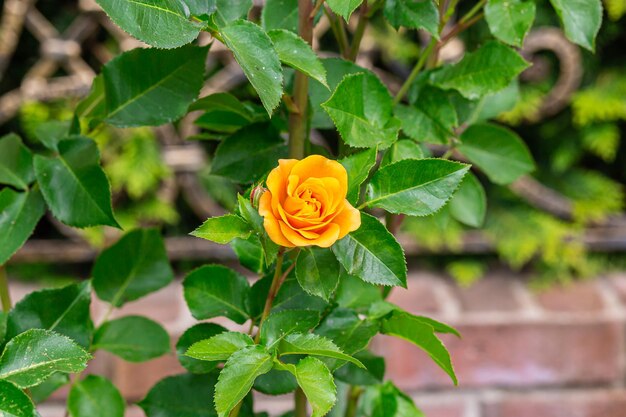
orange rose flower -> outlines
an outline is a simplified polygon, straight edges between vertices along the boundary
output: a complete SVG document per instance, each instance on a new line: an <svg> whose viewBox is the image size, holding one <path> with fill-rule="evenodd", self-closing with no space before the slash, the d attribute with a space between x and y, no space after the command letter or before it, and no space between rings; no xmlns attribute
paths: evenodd
<svg viewBox="0 0 626 417"><path fill-rule="evenodd" d="M279 159L279 166L271 171L266 182L268 190L262 195L259 204L259 212L264 218L264 226L269 236L276 244L286 247L297 247L313 245L321 247L328 247L341 238L360 227L360 212L346 200L347 188L347 173L344 167L338 162L319 155L312 155L302 160L288 159Z"/></svg>

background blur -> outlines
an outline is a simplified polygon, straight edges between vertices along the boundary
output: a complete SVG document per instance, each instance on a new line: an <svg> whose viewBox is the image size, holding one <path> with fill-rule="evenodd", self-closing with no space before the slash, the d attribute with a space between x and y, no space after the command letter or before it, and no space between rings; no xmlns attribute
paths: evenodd
<svg viewBox="0 0 626 417"><path fill-rule="evenodd" d="M538 165L535 173L507 187L488 186L488 217L482 229L471 229L455 221L445 210L430 218L408 218L400 237L409 258L409 290L394 289L393 301L412 313L424 313L460 328L463 340L447 339L461 385L454 389L446 376L416 348L391 338L375 339L374 350L388 357L387 377L412 394L427 417L626 417L626 216L623 212L626 177L626 145L622 138L626 123L626 0L605 0L605 19L594 56L569 43L560 32L556 17L544 0L537 0L537 20L522 52L534 65L501 96L509 110L497 116L499 121L515 129L528 144ZM112 187L116 216L125 229L153 224L163 228L170 256L178 275L209 261L232 262L237 255L230 249L187 236L203 220L233 207L235 185L210 173L209 155L224 134L209 117L191 118L152 130L103 128L96 137ZM113 25L92 0L3 0L0 24L0 133L18 132L27 141L39 132L67 122L78 99L87 93L100 66L121 51L142 46ZM8 268L14 302L39 286L57 286L88 277L95 254L117 237L116 231L100 227L79 231L65 227L48 214L37 228L33 237L13 258ZM413 33L397 32L376 20L364 39L359 65L373 69L393 89L407 74L419 50L414 44L424 41ZM130 401L140 400L157 380L182 371L174 354L143 364L130 364L100 351L90 369L110 377ZM140 313L160 322L170 331L174 343L183 330L195 323L185 306L178 283L121 309L118 314ZM226 50L216 43L210 50L204 94L233 90L240 96L253 96L239 67ZM443 49L441 59L454 62L481 40L487 30L483 22ZM41 407L43 417L63 416L63 391ZM324 18L317 26L314 46L322 51L331 43ZM281 398L263 398L265 408L278 414L287 403ZM461 12L470 8L474 2L460 1ZM144 415L136 408L129 408L129 415ZM96 316L102 309L95 299ZM483 109L490 115L490 102Z"/></svg>

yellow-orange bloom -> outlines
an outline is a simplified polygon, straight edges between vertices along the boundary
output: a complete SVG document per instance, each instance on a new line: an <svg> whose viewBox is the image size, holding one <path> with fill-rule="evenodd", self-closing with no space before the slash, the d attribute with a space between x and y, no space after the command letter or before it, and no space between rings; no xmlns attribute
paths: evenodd
<svg viewBox="0 0 626 417"><path fill-rule="evenodd" d="M360 227L360 212L346 200L347 188L347 173L344 167L338 162L319 155L312 155L302 160L288 159L279 159L279 166L271 171L266 181L267 189L261 197L259 204L259 212L264 218L264 226L270 238L279 245L287 247L297 247L313 245L321 247L328 247L341 238Z"/></svg>

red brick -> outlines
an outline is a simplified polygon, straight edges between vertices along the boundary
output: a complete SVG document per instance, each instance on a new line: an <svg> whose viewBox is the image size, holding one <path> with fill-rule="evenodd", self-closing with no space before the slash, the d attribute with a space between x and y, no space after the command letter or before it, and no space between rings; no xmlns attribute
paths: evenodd
<svg viewBox="0 0 626 417"><path fill-rule="evenodd" d="M573 283L563 286L555 286L545 291L539 292L536 297L539 303L546 309L551 311L566 312L595 312L603 310L604 306L603 300L598 288L597 282L593 281L586 281Z"/></svg>
<svg viewBox="0 0 626 417"><path fill-rule="evenodd" d="M529 394L506 397L497 402L486 404L483 410L483 417L624 417L626 413L626 391L621 390L599 391L580 391L569 393Z"/></svg>
<svg viewBox="0 0 626 417"><path fill-rule="evenodd" d="M388 300L393 303L412 313L424 313L429 314L440 312L441 309L435 293L435 286L440 285L446 285L440 277L425 273L419 273L410 275L408 281L407 289L397 287L393 289Z"/></svg>
<svg viewBox="0 0 626 417"><path fill-rule="evenodd" d="M608 276L608 281L612 286L623 304L626 304L626 272L622 272L618 273L613 273Z"/></svg>
<svg viewBox="0 0 626 417"><path fill-rule="evenodd" d="M504 273L496 273L479 280L469 287L466 288L456 287L456 294L463 310L473 312L498 311L507 311L516 310L520 308L519 304L515 297L514 284L515 286L514 278L505 276Z"/></svg>
<svg viewBox="0 0 626 417"><path fill-rule="evenodd" d="M466 407L465 403L456 399L443 401L433 401L416 399L415 402L416 406L428 417L463 417L467 415Z"/></svg>
<svg viewBox="0 0 626 417"><path fill-rule="evenodd" d="M622 379L623 329L621 323L604 321L585 323L536 323L465 325L457 326L464 338L442 337L450 351L461 387L501 386L506 387L526 387L571 384L611 383ZM449 378L421 350L405 341L385 336L383 341L378 340L374 345L377 351L388 358L387 377L406 389L432 389L452 386Z"/></svg>

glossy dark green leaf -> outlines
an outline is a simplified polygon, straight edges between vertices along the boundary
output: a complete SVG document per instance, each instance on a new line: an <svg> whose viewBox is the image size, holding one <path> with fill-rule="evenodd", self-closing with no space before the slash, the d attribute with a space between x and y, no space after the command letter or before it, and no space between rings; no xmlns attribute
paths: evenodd
<svg viewBox="0 0 626 417"><path fill-rule="evenodd" d="M536 7L534 1L518 0L489 0L485 6L485 18L489 26L491 33L497 38L504 42L518 47L522 46L526 35L532 26L535 16Z"/></svg>
<svg viewBox="0 0 626 417"><path fill-rule="evenodd" d="M397 313L411 316L412 320L421 322L430 326L431 326L436 333L448 334L452 334L458 337L461 337L459 332L454 328L446 324L425 316L419 316L408 313L398 306L386 301L379 301L381 302L372 303L368 312L368 318L375 320L379 320L391 317L395 313Z"/></svg>
<svg viewBox="0 0 626 417"><path fill-rule="evenodd" d="M226 361L236 352L246 347L254 345L253 339L248 335L243 333L226 331L195 343L187 350L186 355L193 358L204 361Z"/></svg>
<svg viewBox="0 0 626 417"><path fill-rule="evenodd" d="M211 400L217 380L217 373L206 375L181 374L165 378L152 387L144 399L137 404L143 409L147 417L215 417L216 413Z"/></svg>
<svg viewBox="0 0 626 417"><path fill-rule="evenodd" d="M347 354L343 353L341 349L330 340L322 336L315 334L309 334L293 333L280 340L278 351L279 355L299 355L304 354L331 358L350 362L364 369L364 366L361 362Z"/></svg>
<svg viewBox="0 0 626 417"><path fill-rule="evenodd" d="M430 215L436 212L444 206L459 186L463 178L469 169L468 165L441 159L424 159L418 160L406 159L384 167L378 170L373 176L368 186L366 202L368 206L382 208L389 212L420 216Z"/></svg>
<svg viewBox="0 0 626 417"><path fill-rule="evenodd" d="M320 312L312 310L284 310L282 311L274 312L270 314L264 323L261 329L261 341L265 346L270 346L280 339L292 333L306 333L320 322Z"/></svg>
<svg viewBox="0 0 626 417"><path fill-rule="evenodd" d="M385 153L380 164L380 168L393 163L396 162L407 159L423 159L425 156L423 149L416 143L412 140L406 139L402 139L394 143Z"/></svg>
<svg viewBox="0 0 626 417"><path fill-rule="evenodd" d="M280 370L275 368L258 377L255 381L253 387L255 390L268 395L283 395L294 391L298 387L298 383L295 377L291 372Z"/></svg>
<svg viewBox="0 0 626 417"><path fill-rule="evenodd" d="M342 308L336 308L327 316L315 331L315 333L323 336L333 341L346 354L352 355L364 349L369 343L372 338L378 333L379 325L374 321L366 319L361 319L355 311Z"/></svg>
<svg viewBox="0 0 626 417"><path fill-rule="evenodd" d="M333 12L343 17L346 21L350 21L350 16L363 1L364 0L327 0L326 2Z"/></svg>
<svg viewBox="0 0 626 417"><path fill-rule="evenodd" d="M183 284L185 300L192 314L196 319L201 320L221 316L225 316L238 323L242 324L249 318L244 304L250 289L247 279L230 268L219 265L206 265L193 271L185 277Z"/></svg>
<svg viewBox="0 0 626 417"><path fill-rule="evenodd" d="M261 26L267 31L278 29L285 29L297 33L298 29L298 0L266 0L266 1L261 13Z"/></svg>
<svg viewBox="0 0 626 417"><path fill-rule="evenodd" d="M322 106L334 122L344 142L353 147L363 147L384 149L390 146L397 138L401 122L393 116L392 100L388 90L376 76L370 73L362 73L345 76L332 95Z"/></svg>
<svg viewBox="0 0 626 417"><path fill-rule="evenodd" d="M226 244L236 238L242 238L244 239L250 236L251 228L248 223L238 216L233 214L229 214L221 216L209 218L200 226L197 229L190 233L193 236L201 238L221 244Z"/></svg>
<svg viewBox="0 0 626 417"><path fill-rule="evenodd" d="M458 124L457 115L454 106L453 106L447 93L434 87L427 86L421 89L415 104L408 106L400 105L396 106L395 111L396 116L400 119L402 126L402 130L411 138L421 142L425 142L443 144L447 144L450 137L454 136L454 129Z"/></svg>
<svg viewBox="0 0 626 417"><path fill-rule="evenodd" d="M354 358L358 359L365 367L365 369L359 367L351 363L348 363L335 371L334 374L338 379L352 385L374 385L379 384L383 381L385 370L385 361L383 357L377 356L366 350L355 353Z"/></svg>
<svg viewBox="0 0 626 417"><path fill-rule="evenodd" d="M93 341L93 348L105 350L129 362L143 362L163 355L169 352L170 348L170 344L169 335L161 325L143 316L128 316L106 322L97 329Z"/></svg>
<svg viewBox="0 0 626 417"><path fill-rule="evenodd" d="M6 345L0 359L0 378L9 381L22 388L28 388L39 384L55 372L73 373L80 372L86 367L87 361L91 359L91 355L73 341L67 337L48 330L38 329L31 329L11 339Z"/></svg>
<svg viewBox="0 0 626 417"><path fill-rule="evenodd" d="M344 166L348 174L348 191L346 197L351 204L357 204L359 198L361 186L368 177L371 170L374 166L376 162L377 151L375 147L361 152L350 155L338 161Z"/></svg>
<svg viewBox="0 0 626 417"><path fill-rule="evenodd" d="M134 37L150 45L160 48L174 48L188 43L196 38L200 30L201 26L189 20L189 11L184 3L178 0L96 0L112 20L125 31Z"/></svg>
<svg viewBox="0 0 626 417"><path fill-rule="evenodd" d="M238 259L240 264L246 268L258 274L262 274L265 270L264 250L259 237L253 234L246 239L236 238L230 244Z"/></svg>
<svg viewBox="0 0 626 417"><path fill-rule="evenodd" d="M271 124L263 123L250 125L242 129L225 139L218 147L211 168L213 174L226 177L241 183L249 183L260 179L266 172L275 167L277 159L287 157L287 149L278 131ZM252 159L255 163L251 164Z"/></svg>
<svg viewBox="0 0 626 417"><path fill-rule="evenodd" d="M440 366L450 377L456 385L458 383L451 361L449 353L443 344L436 336L433 327L407 313L399 312L393 312L392 316L382 321L381 331L385 334L402 338L414 344L424 350L438 366Z"/></svg>
<svg viewBox="0 0 626 417"><path fill-rule="evenodd" d="M253 0L215 0L216 6L216 23L221 26L240 19L246 19L253 5Z"/></svg>
<svg viewBox="0 0 626 417"><path fill-rule="evenodd" d="M459 188L450 201L450 212L453 217L459 221L471 227L481 227L484 221L487 206L486 195L483 187L479 180L470 172L464 178Z"/></svg>
<svg viewBox="0 0 626 417"><path fill-rule="evenodd" d="M573 42L591 51L595 50L595 39L602 23L602 4L600 0L550 0L560 19L565 31L566 36Z"/></svg>
<svg viewBox="0 0 626 417"><path fill-rule="evenodd" d="M184 47L172 50L144 49L135 49L120 55L107 63L102 70L106 100L106 122L119 127L124 127L165 124L181 117L186 113L189 106L197 97L204 82L204 69L208 48L189 45Z"/></svg>
<svg viewBox="0 0 626 417"><path fill-rule="evenodd" d="M188 7L191 15L198 16L206 14L207 15L214 13L217 6L216 5L216 0L182 0Z"/></svg>
<svg viewBox="0 0 626 417"><path fill-rule="evenodd" d="M43 195L50 209L57 219L68 225L76 227L86 227L98 225L119 226L112 213L110 185L99 163L99 152L96 145L92 140L87 138L79 137L58 142L59 155L53 157L35 156L34 161L35 173Z"/></svg>
<svg viewBox="0 0 626 417"><path fill-rule="evenodd" d="M251 120L253 116L253 112L233 95L229 93L215 93L199 99L190 105L189 111L203 111L207 112L220 111L234 113L248 120Z"/></svg>
<svg viewBox="0 0 626 417"><path fill-rule="evenodd" d="M94 289L99 298L117 307L121 306L129 301L135 300L166 286L173 280L173 272L169 264L164 243L159 231L155 229L138 229L128 233L112 246L104 250L96 260L92 274Z"/></svg>
<svg viewBox="0 0 626 417"><path fill-rule="evenodd" d="M414 29L424 29L434 36L438 38L439 14L437 7L432 0L387 0L384 9L384 14L390 24L397 29L401 26Z"/></svg>
<svg viewBox="0 0 626 417"><path fill-rule="evenodd" d="M445 90L452 89L459 91L463 96L469 99L476 99L487 94L495 92L504 88L528 66L527 62L514 50L496 41L489 41L473 53L466 53L462 60L455 64L446 66L432 74L431 81L434 85Z"/></svg>
<svg viewBox="0 0 626 417"><path fill-rule="evenodd" d="M324 310L328 304L320 298L307 294L298 283L293 271L282 284L273 303L272 314L280 311L309 309L320 312ZM262 313L272 280L272 276L267 276L254 283L250 292L247 303L251 317L258 318Z"/></svg>
<svg viewBox="0 0 626 417"><path fill-rule="evenodd" d="M307 293L318 296L328 301L334 292L339 282L340 265L331 250L327 248L322 248L310 247L308 248L302 248L297 258L295 270L297 279L301 286Z"/></svg>
<svg viewBox="0 0 626 417"><path fill-rule="evenodd" d="M341 276L339 285L336 292L335 301L341 307L360 310L367 310L371 304L382 300L382 294L379 287L364 281L354 276L350 275L343 269Z"/></svg>
<svg viewBox="0 0 626 417"><path fill-rule="evenodd" d="M269 37L262 28L251 22L243 20L238 20L220 28L220 34L226 46L231 50L250 82L257 92L266 110L270 115L280 102L283 91L282 87L283 77L279 57Z"/></svg>
<svg viewBox="0 0 626 417"><path fill-rule="evenodd" d="M17 192L8 187L0 190L0 265L2 265L23 245L34 230L45 210L45 204L40 192L36 190L25 192Z"/></svg>
<svg viewBox="0 0 626 417"><path fill-rule="evenodd" d="M24 146L19 136L13 134L9 134L0 138L0 184L7 184L23 190L27 190L29 185L35 178L33 167L33 163L32 154L28 148Z"/></svg>
<svg viewBox="0 0 626 417"><path fill-rule="evenodd" d="M35 407L28 395L19 388L10 382L4 380L0 380L0 415L8 417L37 417L39 416L35 409Z"/></svg>
<svg viewBox="0 0 626 417"><path fill-rule="evenodd" d="M374 388L371 397L371 417L425 417L423 413L416 407L412 399L393 385L392 381L388 381Z"/></svg>
<svg viewBox="0 0 626 417"><path fill-rule="evenodd" d="M491 124L477 124L469 127L461 136L462 143L458 146L458 150L481 169L489 178L493 182L497 184L509 184L521 176L532 172L535 167L531 154L525 144L515 132L503 127Z"/></svg>
<svg viewBox="0 0 626 417"><path fill-rule="evenodd" d="M30 293L15 305L9 314L7 322L7 340L31 328L45 329L53 331L69 337L85 348L89 348L93 331L93 324L90 317L91 286L89 280L57 289L45 289Z"/></svg>
<svg viewBox="0 0 626 417"><path fill-rule="evenodd" d="M215 387L215 395L214 400L216 409L219 417L227 416L230 411L245 397L250 390L256 378L272 369L272 357L262 346L257 345L247 347L236 352L231 356L220 373L218 381Z"/></svg>
<svg viewBox="0 0 626 417"><path fill-rule="evenodd" d="M205 374L211 372L216 366L218 362L210 362L192 358L186 355L186 353L190 347L197 342L208 339L216 335L227 331L227 329L219 325L212 323L199 323L187 329L179 339L176 345L176 351L178 359L182 366L191 373L198 374Z"/></svg>
<svg viewBox="0 0 626 417"><path fill-rule="evenodd" d="M335 243L332 247L333 252L339 261L349 274L354 275L365 281L374 284L400 286L406 287L406 263L403 250L391 233L376 218L361 212L361 227Z"/></svg>
<svg viewBox="0 0 626 417"><path fill-rule="evenodd" d="M280 60L285 64L293 68L302 72L310 77L327 86L326 77L326 71L318 57L309 45L299 36L288 30L277 29L267 32L273 43Z"/></svg>
<svg viewBox="0 0 626 417"><path fill-rule="evenodd" d="M73 385L69 393L67 404L68 410L71 417L124 417L124 413L126 404L124 399L116 387L107 379L101 376L95 375L89 375L84 379Z"/></svg>
<svg viewBox="0 0 626 417"><path fill-rule="evenodd" d="M58 142L67 137L70 133L70 123L66 121L49 120L51 121L44 122L36 126L33 133L36 139L47 148L54 151L58 151Z"/></svg>
<svg viewBox="0 0 626 417"><path fill-rule="evenodd" d="M40 384L36 386L29 388L30 395L33 402L37 404L42 402L46 400L55 392L62 387L66 385L70 382L69 374L63 373L58 372L53 374Z"/></svg>
<svg viewBox="0 0 626 417"><path fill-rule="evenodd" d="M246 125L250 124L250 120L236 113L218 110L205 113L199 117L193 123L202 128L216 133L217 134L232 134ZM214 135L209 137L213 139Z"/></svg>

